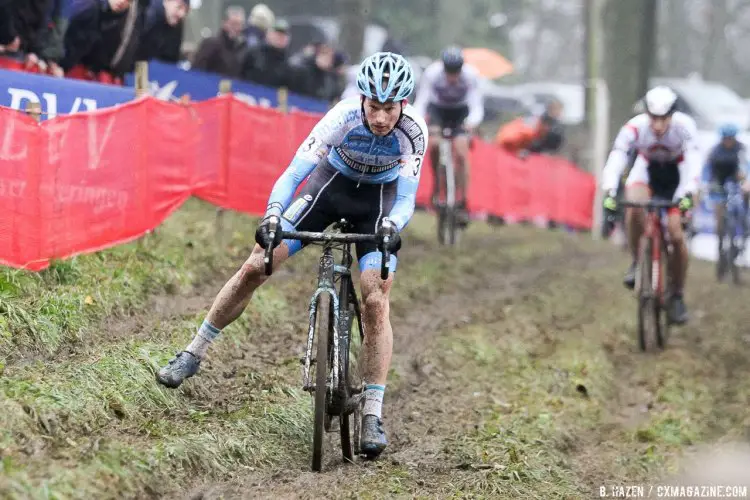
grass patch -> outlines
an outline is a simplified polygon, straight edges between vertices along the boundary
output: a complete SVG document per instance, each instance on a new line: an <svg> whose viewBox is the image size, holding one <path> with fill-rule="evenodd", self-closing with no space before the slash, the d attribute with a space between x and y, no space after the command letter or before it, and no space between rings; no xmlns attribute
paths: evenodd
<svg viewBox="0 0 750 500"><path fill-rule="evenodd" d="M156 294L177 294L222 269L236 267L252 242L253 218L228 212L223 216L228 245L218 249L214 220L215 208L197 199L191 199L159 228L156 233L145 238L143 243L135 242L93 254L55 262L47 269L38 273L2 268L0 274L0 352L11 358L16 358L30 351L48 356L56 353L64 345L83 342L97 333L95 327L100 319L127 316L144 307L149 296Z"/></svg>
<svg viewBox="0 0 750 500"><path fill-rule="evenodd" d="M586 498L601 481L644 482L676 467L685 449L749 426L745 411L750 404L750 367L736 325L750 322L750 312L732 291L699 290L694 300L706 309L699 323L671 341L669 350L657 357L635 353L633 299L619 288L620 267L612 265L611 248L558 233L525 228L473 225L464 245L454 248L436 246L434 220L420 213L410 225L392 296L392 314L411 321L429 301L433 309L459 294L481 298L424 345L415 365L424 379L413 394L414 375L407 364L391 371L388 391L422 435L400 429L394 457L357 470L329 494L365 498ZM225 213L229 244L216 245L213 207L193 199L146 242L61 262L38 274L5 270L0 272L0 412L0 498L140 498L173 492L193 481L225 481L280 469L300 471L308 467L311 438L311 397L299 391L300 371L296 356L305 342L308 300L314 288L319 249L305 250L257 292L251 305L214 346L199 375L174 392L156 385L153 371L187 343L206 312L178 314L161 323L149 309L149 297L189 294L193 286L217 275L215 291L249 251L255 225L252 218ZM109 336L104 322L135 314L150 316L149 330L133 336ZM696 281L712 276L710 265L691 268ZM423 457L408 455L412 446L428 450ZM426 403L408 408L410 393ZM324 486L335 474L316 476ZM67 347L74 347L70 355L56 356ZM531 281L517 291L515 282ZM434 401L418 393L436 395Z"/></svg>

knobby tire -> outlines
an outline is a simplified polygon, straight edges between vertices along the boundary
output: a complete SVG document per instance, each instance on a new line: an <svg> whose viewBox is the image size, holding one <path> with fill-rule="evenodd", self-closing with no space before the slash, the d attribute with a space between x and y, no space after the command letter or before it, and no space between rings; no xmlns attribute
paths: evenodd
<svg viewBox="0 0 750 500"><path fill-rule="evenodd" d="M656 300L652 287L652 241L649 237L643 240L639 260L639 269L637 270L639 279L638 288L638 343L641 351L646 351L647 347L647 330L650 330L649 326L653 327L653 320L658 311L655 310Z"/></svg>
<svg viewBox="0 0 750 500"><path fill-rule="evenodd" d="M350 300L350 288L351 284L348 278L342 276L339 293L340 309L339 328L340 342L340 367L341 373L339 378L341 386L337 389L342 392L343 400L347 401L351 393L350 354L352 338L351 331L354 314L354 307ZM340 423L340 441L344 462L354 462L354 449L352 445L351 422L352 414L345 412L339 415Z"/></svg>
<svg viewBox="0 0 750 500"><path fill-rule="evenodd" d="M312 470L316 472L321 471L325 428L327 389L329 338L331 331L331 298L328 293L324 292L317 297L316 322L314 337L317 341L317 353L315 369L316 375L316 380L314 406L314 416Z"/></svg>

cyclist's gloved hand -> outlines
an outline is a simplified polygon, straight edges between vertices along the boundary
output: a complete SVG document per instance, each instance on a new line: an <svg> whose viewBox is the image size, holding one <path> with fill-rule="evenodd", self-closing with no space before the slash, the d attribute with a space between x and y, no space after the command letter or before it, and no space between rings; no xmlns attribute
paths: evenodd
<svg viewBox="0 0 750 500"><path fill-rule="evenodd" d="M693 197L691 193L686 193L680 200L678 205L680 210L684 212L689 210L692 209L693 205Z"/></svg>
<svg viewBox="0 0 750 500"><path fill-rule="evenodd" d="M282 239L280 220L277 216L266 216L261 222L256 231L255 236L256 242L264 249L266 249L270 243L273 249L275 248L281 243ZM269 227L273 219L277 224L277 231L274 240L270 242Z"/></svg>
<svg viewBox="0 0 750 500"><path fill-rule="evenodd" d="M390 252L397 251L401 245L401 240L398 229L392 221L386 217L382 221L377 231L377 235L380 241L378 246L381 251L384 247L384 240L386 236L389 238L387 248Z"/></svg>
<svg viewBox="0 0 750 500"><path fill-rule="evenodd" d="M603 202L603 206L606 211L612 213L616 212L617 208L617 201L615 197L615 193L612 191L608 191L605 195Z"/></svg>

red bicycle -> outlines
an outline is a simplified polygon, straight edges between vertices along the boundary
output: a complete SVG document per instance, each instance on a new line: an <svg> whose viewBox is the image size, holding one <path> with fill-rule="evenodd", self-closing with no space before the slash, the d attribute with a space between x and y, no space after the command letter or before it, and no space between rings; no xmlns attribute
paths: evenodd
<svg viewBox="0 0 750 500"><path fill-rule="evenodd" d="M669 270L669 264L673 251L666 225L666 213L668 209L676 207L677 202L658 200L653 200L646 202L621 202L622 207L641 208L647 210L645 228L639 244L638 267L636 271L636 283L635 288L638 301L638 340L641 351L647 351L647 337L654 338L658 347L663 349L669 334L670 321L667 312L671 290L671 278L672 274Z"/></svg>

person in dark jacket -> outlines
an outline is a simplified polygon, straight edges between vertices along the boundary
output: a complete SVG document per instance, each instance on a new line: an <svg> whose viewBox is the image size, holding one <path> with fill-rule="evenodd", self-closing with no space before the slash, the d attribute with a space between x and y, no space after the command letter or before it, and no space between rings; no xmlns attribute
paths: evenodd
<svg viewBox="0 0 750 500"><path fill-rule="evenodd" d="M150 60L154 59L175 64L180 61L181 47L183 38L184 20L188 13L190 6L189 0L153 0L147 12L144 29L137 53L137 60Z"/></svg>
<svg viewBox="0 0 750 500"><path fill-rule="evenodd" d="M45 73L50 66L54 69L52 73L62 77L62 72L56 64L63 58L63 49L62 38L55 22L59 17L62 6L62 0L11 0L10 3L13 7L10 12L11 16L8 21L12 24L12 30L18 38L18 50L24 54L27 70L36 68Z"/></svg>
<svg viewBox="0 0 750 500"><path fill-rule="evenodd" d="M311 97L331 102L339 96L343 90L340 75L334 71L335 51L333 47L325 42L315 47L315 53L311 56L304 58L297 66L293 67L293 73L290 85L290 90Z"/></svg>
<svg viewBox="0 0 750 500"><path fill-rule="evenodd" d="M13 4L13 0L0 0L0 53L7 52L15 52L18 48L13 47L11 51L11 44L16 44L20 46L20 39L17 39L17 35L14 29L12 21Z"/></svg>
<svg viewBox="0 0 750 500"><path fill-rule="evenodd" d="M150 0L75 0L78 4L70 16L68 27L65 34L65 54L62 65L66 72L81 64L94 73L107 72L117 78L121 78L134 67L139 40L143 32L146 11Z"/></svg>
<svg viewBox="0 0 750 500"><path fill-rule="evenodd" d="M539 121L540 125L539 135L532 141L528 148L529 152L534 153L553 153L558 151L562 145L564 136L564 129L560 119L562 112L562 104L556 100L552 100L547 104L546 108Z"/></svg>
<svg viewBox="0 0 750 500"><path fill-rule="evenodd" d="M246 50L245 40L242 34L245 27L245 10L240 7L233 6L226 8L225 17L221 33L216 36L203 40L195 55L192 67L196 69L220 74L231 78L240 76L242 64Z"/></svg>
<svg viewBox="0 0 750 500"><path fill-rule="evenodd" d="M277 88L289 85L291 71L288 61L288 48L290 40L289 25L285 20L280 19L267 31L263 42L249 50L243 65L242 78L259 84Z"/></svg>

